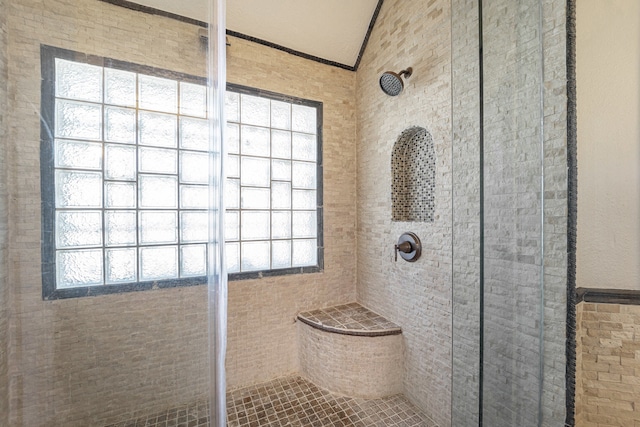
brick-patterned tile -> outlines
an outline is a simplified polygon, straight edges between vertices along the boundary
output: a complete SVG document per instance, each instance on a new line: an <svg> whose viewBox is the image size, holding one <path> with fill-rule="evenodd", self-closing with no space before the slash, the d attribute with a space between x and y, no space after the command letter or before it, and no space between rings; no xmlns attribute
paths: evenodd
<svg viewBox="0 0 640 427"><path fill-rule="evenodd" d="M581 303L578 307L576 402L576 414L577 426L607 427L612 426L633 426L640 425L640 335L637 327L640 323L640 306L630 305Z"/></svg>
<svg viewBox="0 0 640 427"><path fill-rule="evenodd" d="M208 382L207 285L54 301L42 301L40 252L41 230L39 155L40 143L40 45L45 44L83 53L206 77L207 60L195 25L156 15L141 13L96 0L1 1L0 22L8 47L0 49L3 73L7 72L13 95L8 108L2 110L3 134L2 172L9 180L0 184L0 197L12 193L11 210L0 203L0 236L6 236L2 223L10 224L8 265L8 278L10 298L0 295L2 301L11 300L12 324L0 313L0 329L14 328L8 337L15 365L8 369L0 362L0 375L10 370L12 378L0 384L1 396L8 381L13 385L11 407L0 410L14 418L1 425L84 427L109 424L124 418L135 418L205 397ZM227 383L234 388L257 383L296 371L297 357L294 319L298 312L355 301L355 265L353 250L356 218L355 73L305 59L231 36L227 59L227 77L230 82L322 102L324 107L323 137L325 270L321 273L272 277L229 284Z"/></svg>

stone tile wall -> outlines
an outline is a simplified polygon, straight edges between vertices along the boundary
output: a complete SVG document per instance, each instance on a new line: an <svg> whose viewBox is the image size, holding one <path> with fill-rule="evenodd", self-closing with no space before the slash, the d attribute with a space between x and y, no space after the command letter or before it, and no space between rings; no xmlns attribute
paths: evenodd
<svg viewBox="0 0 640 427"><path fill-rule="evenodd" d="M297 312L347 303L355 300L356 257L354 252L356 212L355 101L355 73L313 62L237 38L229 37L227 61L227 77L229 82L323 102L323 176L325 268L323 273L274 277L238 282L229 282L228 387L232 388L264 381L284 374L298 372L295 319Z"/></svg>
<svg viewBox="0 0 640 427"><path fill-rule="evenodd" d="M7 279L8 216L7 172L7 143L5 130L7 125L6 117L7 107L7 41L6 26L7 0L0 0L0 425L8 425L9 403L8 353L9 349L8 345L9 311L9 283Z"/></svg>
<svg viewBox="0 0 640 427"><path fill-rule="evenodd" d="M485 182L485 310L484 421L494 425L529 425L538 419L538 386L542 382L542 425L563 425L565 415L566 227L567 218L566 133L565 6L561 1L511 3L497 0L483 3ZM453 234L454 290L453 348L454 356L453 425L477 425L478 414L479 332L479 217L480 213L479 182L479 80L478 59L479 35L477 2L461 0L453 2L453 135L454 227ZM539 376L540 320L544 321L544 377ZM543 279L544 283L544 308L540 306ZM544 199L540 198L541 179L544 183ZM538 92L543 82L544 92Z"/></svg>
<svg viewBox="0 0 640 427"><path fill-rule="evenodd" d="M543 341L544 345L542 399L543 427L552 427L564 424L566 417L566 373L568 364L566 359L567 297L567 254L568 184L567 163L567 72L566 55L567 49L566 0L542 0L542 11L543 97L543 137L544 201L543 228L544 272L543 277L544 289L543 298L544 320Z"/></svg>
<svg viewBox="0 0 640 427"><path fill-rule="evenodd" d="M583 397L582 360L583 346L581 337L583 334L582 330L583 308L583 304L581 303L576 305L576 358L575 393L575 406L574 417L576 426L580 427L582 422L582 414L584 406Z"/></svg>
<svg viewBox="0 0 640 427"><path fill-rule="evenodd" d="M483 59L484 159L484 297L483 422L496 427L521 426L537 427L539 403L541 317L540 297L542 280L542 214L541 183L543 173L541 116L542 52L539 36L540 15L538 1L530 0L514 3L507 0L483 2L482 27Z"/></svg>
<svg viewBox="0 0 640 427"><path fill-rule="evenodd" d="M12 286L10 384L11 389L10 426L74 426L103 425L157 411L180 402L187 402L205 396L208 390L207 313L205 286L42 302L40 259L40 167L39 163L40 133L40 43L86 53L198 75L205 75L205 61L196 28L188 24L134 12L94 0L55 0L48 2L18 0L10 2L8 12L10 105L8 189L10 193L9 219L10 229L9 279Z"/></svg>
<svg viewBox="0 0 640 427"><path fill-rule="evenodd" d="M477 0L453 0L452 5L452 107L453 147L452 153L453 185L453 363L452 425L462 427L475 427L479 424L480 321L480 190L480 129L479 24Z"/></svg>
<svg viewBox="0 0 640 427"><path fill-rule="evenodd" d="M403 342L401 334L381 336L353 336L321 330L298 321L297 331L298 337L298 354L302 375L318 386L345 396L365 398L380 398L397 394L403 392L402 376L403 372Z"/></svg>
<svg viewBox="0 0 640 427"><path fill-rule="evenodd" d="M478 132L471 122L457 130L451 120L451 15L449 1L386 0L357 74L312 62L232 37L228 53L228 81L324 102L324 200L325 272L229 283L228 383L232 389L298 371L294 321L296 312L354 301L357 269L357 300L402 326L406 354L403 381L406 395L443 426L451 425L452 274L472 287L476 282L477 250L473 220L478 194L451 193L458 185L474 186L474 176L455 175L459 167L473 167L477 152L452 143L452 133L464 131L470 139ZM39 158L40 43L203 76L205 64L196 27L165 18L138 13L93 0L0 0L10 39L7 59L0 54L0 71L8 59L10 118L0 124L3 147L0 168L8 177L0 182L0 248L2 252L2 215L10 222L7 277L0 277L0 335L2 328L3 283L12 283L10 394L10 425L99 425L156 412L207 394L206 290L204 286L45 302L41 300ZM564 70L564 8L561 0L544 0L545 117L545 352L544 403L545 425L554 426L564 417L564 254L566 250L566 180ZM437 155L434 223L396 223L391 221L391 148L402 131L411 126L425 127L433 137ZM416 263L393 262L393 245L403 231L414 231L423 239L423 258ZM377 83L383 71L399 71L409 66L415 68L400 97L384 96ZM464 84L472 99L476 70L471 60L458 72L470 73ZM468 249L452 268L452 237ZM452 198L468 205L469 212L452 216ZM456 351L473 351L475 343L470 339ZM472 13L473 4L457 0L453 3ZM478 22L463 28L471 37ZM475 295L460 295L472 307ZM473 336L475 325L465 332ZM0 388L3 367L0 357Z"/></svg>
<svg viewBox="0 0 640 427"><path fill-rule="evenodd" d="M576 427L601 427L622 426L637 427L640 423L640 306L634 305L580 303L577 308L577 364L576 387Z"/></svg>
<svg viewBox="0 0 640 427"><path fill-rule="evenodd" d="M451 49L450 1L386 0L383 5L357 74L358 235L358 270L357 301L402 327L405 347L404 391L408 398L442 426L451 425L451 259L451 202ZM423 127L432 135L435 149L435 206L433 222L393 222L391 198L391 158L393 145L404 130L413 126ZM420 237L423 247L422 257L416 263L394 262L394 246L402 232L413 231ZM385 96L378 84L379 76L386 71L398 72L408 67L413 67L413 75L406 80L403 93L395 97Z"/></svg>
<svg viewBox="0 0 640 427"><path fill-rule="evenodd" d="M208 392L207 286L200 286L42 302L40 260L40 179L39 175L40 43L196 75L205 75L205 57L198 34L199 27L166 18L135 12L95 0L16 0L9 3L6 17L9 36L9 81L8 174L10 245L8 279L13 286L10 374L11 398L10 425L41 426L61 425L70 426L103 425L159 411L202 398ZM294 318L299 311L355 300L355 266L352 248L355 234L355 74L319 64L234 38L228 54L228 81L324 102L325 271L317 274L298 275L229 283L228 385L234 387L249 385L297 371Z"/></svg>

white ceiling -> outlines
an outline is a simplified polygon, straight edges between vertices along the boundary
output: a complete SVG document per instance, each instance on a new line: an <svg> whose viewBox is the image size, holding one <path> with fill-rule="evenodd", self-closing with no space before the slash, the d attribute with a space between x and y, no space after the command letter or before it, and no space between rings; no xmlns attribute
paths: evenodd
<svg viewBox="0 0 640 427"><path fill-rule="evenodd" d="M227 29L310 55L349 66L354 66L373 15L379 0L227 0ZM134 0L133 2L202 21L207 21L207 0Z"/></svg>

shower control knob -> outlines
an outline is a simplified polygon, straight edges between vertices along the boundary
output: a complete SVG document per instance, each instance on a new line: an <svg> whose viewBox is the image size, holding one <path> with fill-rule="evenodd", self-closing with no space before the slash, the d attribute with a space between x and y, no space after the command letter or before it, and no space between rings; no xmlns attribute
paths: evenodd
<svg viewBox="0 0 640 427"><path fill-rule="evenodd" d="M414 262L418 260L421 255L421 250L422 248L420 240L416 234L411 232L406 232L401 235L398 242L395 246L395 259L397 262L398 253L400 253L400 256L405 260L409 262Z"/></svg>

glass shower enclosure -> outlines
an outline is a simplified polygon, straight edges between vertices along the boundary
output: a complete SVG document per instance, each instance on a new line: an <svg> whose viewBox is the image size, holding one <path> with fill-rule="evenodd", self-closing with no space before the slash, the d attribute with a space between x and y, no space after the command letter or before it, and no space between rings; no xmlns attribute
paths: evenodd
<svg viewBox="0 0 640 427"><path fill-rule="evenodd" d="M22 426L86 425L107 426L129 420L165 419L192 425L226 425L224 380L226 273L223 266L221 205L223 112L225 77L225 1L212 0L199 2L200 19L171 19L128 2L87 0L48 1L0 1L1 30L2 164L0 213L2 237L1 299L2 353L2 401L0 424ZM3 355L10 354L10 366Z"/></svg>
<svg viewBox="0 0 640 427"><path fill-rule="evenodd" d="M0 159L0 343L7 343L0 359L0 395L11 389L11 399L0 399L0 425L31 426L79 425L118 426L123 422L172 421L225 427L225 368L228 276L225 268L222 182L224 178L225 0L201 0L200 20L137 8L121 0L0 0L0 134L3 143ZM566 246L566 165L562 131L552 127L563 119L561 66L562 44L550 40L562 36L564 11L552 0L451 0L451 174L451 301L451 347L451 426L556 426L563 417L564 337L566 295L562 292Z"/></svg>
<svg viewBox="0 0 640 427"><path fill-rule="evenodd" d="M564 52L559 50L560 57L551 58L548 53L551 6L536 0L515 2L498 0L452 1L453 170L453 363L452 426L543 426L564 422L564 401L551 401L549 391L557 387L552 378L564 380L564 331L558 327L565 322L563 284L550 276L562 275L565 230L558 226L564 222L566 195L564 140L548 126L556 113L551 105L560 92L544 90L558 69L548 70L551 59L562 63ZM546 270L547 266L558 267L551 275ZM564 111L560 104L555 110Z"/></svg>

